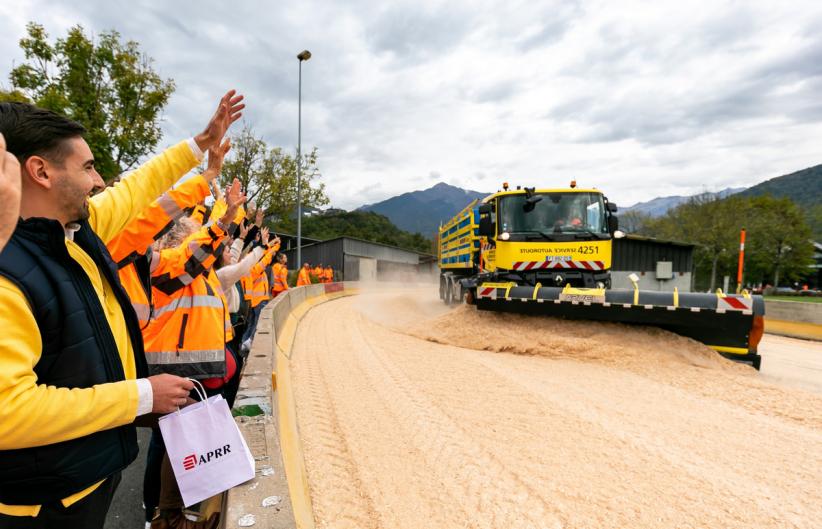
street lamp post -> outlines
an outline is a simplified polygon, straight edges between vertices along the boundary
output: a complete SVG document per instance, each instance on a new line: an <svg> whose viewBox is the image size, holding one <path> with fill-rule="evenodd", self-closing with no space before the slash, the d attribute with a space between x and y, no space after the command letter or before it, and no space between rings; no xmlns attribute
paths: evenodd
<svg viewBox="0 0 822 529"><path fill-rule="evenodd" d="M299 62L298 101L298 134L297 157L297 250L296 267L298 270L302 267L301 248L301 222L302 213L301 172L301 167L302 163L301 158L301 80L302 62L311 59L311 54L309 50L304 50L297 55Z"/></svg>

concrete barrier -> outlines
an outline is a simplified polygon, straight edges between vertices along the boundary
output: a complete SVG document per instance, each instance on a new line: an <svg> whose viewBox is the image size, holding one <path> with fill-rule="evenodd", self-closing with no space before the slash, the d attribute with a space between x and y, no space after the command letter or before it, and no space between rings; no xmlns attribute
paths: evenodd
<svg viewBox="0 0 822 529"><path fill-rule="evenodd" d="M802 302L799 297L796 301L787 301L765 300L766 312L766 318L771 318L784 321L791 321L817 324L822 325L822 303Z"/></svg>
<svg viewBox="0 0 822 529"><path fill-rule="evenodd" d="M257 463L257 473L254 479L226 492L221 527L230 528L240 527L241 518L246 524L253 516L254 527L314 529L314 520L304 463L301 441L297 427L296 411L290 373L290 354L299 321L313 306L344 296L357 294L355 284L338 283L294 288L277 297L263 310L249 357L243 373L235 409L255 409L252 405L257 405L263 413L250 417L236 417L237 422Z"/></svg>
<svg viewBox="0 0 822 529"><path fill-rule="evenodd" d="M788 301L766 300L765 305L765 332L780 335L798 338L822 341L822 303L817 303L797 301Z"/></svg>

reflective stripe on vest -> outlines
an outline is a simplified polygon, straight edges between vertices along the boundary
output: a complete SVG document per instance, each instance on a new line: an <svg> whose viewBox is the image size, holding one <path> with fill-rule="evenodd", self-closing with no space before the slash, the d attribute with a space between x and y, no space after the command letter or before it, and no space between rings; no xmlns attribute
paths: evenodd
<svg viewBox="0 0 822 529"><path fill-rule="evenodd" d="M222 300L218 297L206 295L196 295L192 296L183 296L176 298L169 304L159 308L155 307L154 316L155 319L166 313L180 309L203 307L222 308L223 304Z"/></svg>
<svg viewBox="0 0 822 529"><path fill-rule="evenodd" d="M156 365L189 364L201 362L222 362L225 358L225 349L217 350L202 350L166 351L146 351L146 357L149 364Z"/></svg>
<svg viewBox="0 0 822 529"><path fill-rule="evenodd" d="M134 309L138 319L142 327L150 318L151 316L151 308L149 305L140 303L132 303L132 306Z"/></svg>
<svg viewBox="0 0 822 529"><path fill-rule="evenodd" d="M157 203L163 210L168 216L171 220L175 220L182 215L182 210L172 197L167 194L163 194L157 201Z"/></svg>

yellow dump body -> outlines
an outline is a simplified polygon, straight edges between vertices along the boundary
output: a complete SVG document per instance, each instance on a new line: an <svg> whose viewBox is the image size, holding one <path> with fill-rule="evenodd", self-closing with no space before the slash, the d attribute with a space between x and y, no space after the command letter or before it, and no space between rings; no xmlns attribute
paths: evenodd
<svg viewBox="0 0 822 529"><path fill-rule="evenodd" d="M474 267L480 247L480 239L478 232L479 214L477 210L480 200L475 200L439 229L439 243L438 248L440 268L449 270L460 269L470 269Z"/></svg>

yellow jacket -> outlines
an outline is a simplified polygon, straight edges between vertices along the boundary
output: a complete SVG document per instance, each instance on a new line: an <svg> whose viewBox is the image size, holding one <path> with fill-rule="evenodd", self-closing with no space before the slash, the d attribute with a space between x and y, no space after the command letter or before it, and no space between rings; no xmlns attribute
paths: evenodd
<svg viewBox="0 0 822 529"><path fill-rule="evenodd" d="M88 275L97 293L116 342L127 380L88 388L69 388L39 385L33 369L40 358L42 344L38 327L24 294L6 278L0 277L0 324L5 329L0 335L0 451L57 443L133 422L137 413L138 393L132 348L122 311L108 282L103 279L94 262L77 244L67 238L66 245L70 255ZM89 199L90 225L105 244L110 241L143 210L184 174L200 163L187 142L182 142L150 160L114 186ZM37 516L41 506L13 506L0 504L0 513L17 516ZM62 500L65 507L75 503L96 489L100 483Z"/></svg>

